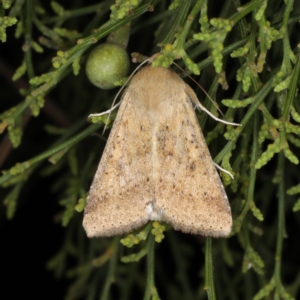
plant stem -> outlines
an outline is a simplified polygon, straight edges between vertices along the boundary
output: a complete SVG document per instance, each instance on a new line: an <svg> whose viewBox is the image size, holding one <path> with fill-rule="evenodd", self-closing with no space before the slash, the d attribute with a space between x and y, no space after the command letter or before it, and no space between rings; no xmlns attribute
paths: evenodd
<svg viewBox="0 0 300 300"><path fill-rule="evenodd" d="M151 294L153 296L157 294L156 287L155 289L154 274L155 269L154 264L154 246L155 244L154 235L150 234L148 237L147 254L147 284L145 292L144 300L148 300L151 298Z"/></svg>
<svg viewBox="0 0 300 300"><path fill-rule="evenodd" d="M114 277L116 269L118 255L118 251L120 242L120 237L118 236L114 238L111 245L111 247L112 255L110 259L108 274L107 274L103 290L101 295L100 300L104 300L108 299L110 286L111 286L115 279Z"/></svg>
<svg viewBox="0 0 300 300"><path fill-rule="evenodd" d="M275 279L276 283L275 284L277 290L281 285L280 275L281 271L281 261L283 241L285 229L285 209L284 205L285 199L284 169L284 167L285 159L283 151L279 153L278 167L277 172L279 172L280 176L279 175L278 196L278 222L277 237L275 257ZM278 290L278 294L280 294Z"/></svg>
<svg viewBox="0 0 300 300"><path fill-rule="evenodd" d="M206 239L205 246L205 284L204 289L206 290L207 294L209 300L215 300L216 298L214 286L213 273L212 251L212 239L211 237L207 237Z"/></svg>
<svg viewBox="0 0 300 300"><path fill-rule="evenodd" d="M21 164L28 166L28 168L41 161L62 150L67 149L71 147L83 139L88 136L102 126L104 124L93 124L88 127L84 130L75 136L64 142L54 147L53 147L49 150L42 153L34 157L29 160L22 163ZM12 174L9 172L0 177L0 185L2 184L17 174Z"/></svg>

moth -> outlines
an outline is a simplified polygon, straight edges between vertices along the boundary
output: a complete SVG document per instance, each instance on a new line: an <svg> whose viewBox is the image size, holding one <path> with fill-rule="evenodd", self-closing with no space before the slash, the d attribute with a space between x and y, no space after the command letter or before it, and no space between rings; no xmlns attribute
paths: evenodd
<svg viewBox="0 0 300 300"><path fill-rule="evenodd" d="M121 104L99 165L90 188L84 213L83 225L88 237L107 237L127 233L138 228L151 220L161 221L170 224L174 229L187 233L216 237L226 237L230 234L232 225L231 209L223 186L215 167L198 122L193 106L199 102L195 93L177 74L169 69L148 65L140 70L133 78L129 86L123 95Z"/></svg>

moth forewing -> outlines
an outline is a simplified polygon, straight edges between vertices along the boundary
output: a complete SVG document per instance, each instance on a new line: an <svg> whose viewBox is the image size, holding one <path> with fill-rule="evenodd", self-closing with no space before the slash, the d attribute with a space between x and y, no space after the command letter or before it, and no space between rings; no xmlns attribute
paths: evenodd
<svg viewBox="0 0 300 300"><path fill-rule="evenodd" d="M136 111L132 104L132 94L129 88L124 96L108 140L102 157L90 188L84 213L83 225L87 233L88 237L94 237L118 235L129 232L139 227L147 222L149 218L145 208L148 202L151 202L154 196L153 180L148 172L151 167L151 132L147 118L142 119L136 115Z"/></svg>

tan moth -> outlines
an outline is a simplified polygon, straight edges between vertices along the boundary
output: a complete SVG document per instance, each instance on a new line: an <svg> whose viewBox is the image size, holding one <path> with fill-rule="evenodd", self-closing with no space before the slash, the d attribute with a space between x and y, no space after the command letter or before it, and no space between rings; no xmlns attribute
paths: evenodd
<svg viewBox="0 0 300 300"><path fill-rule="evenodd" d="M231 209L224 189L208 149L193 108L193 103L197 105L199 101L193 90L173 71L159 67L145 66L133 78L129 86L123 95L120 107L99 165L90 189L84 213L83 225L89 237L100 237L118 235L130 232L151 220L163 221L169 224L175 229L183 232L215 237L226 237L230 234L232 225Z"/></svg>

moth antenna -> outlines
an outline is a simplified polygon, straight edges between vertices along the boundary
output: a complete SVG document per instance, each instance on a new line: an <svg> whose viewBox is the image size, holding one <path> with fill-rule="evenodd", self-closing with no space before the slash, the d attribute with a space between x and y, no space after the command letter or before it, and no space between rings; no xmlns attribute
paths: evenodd
<svg viewBox="0 0 300 300"><path fill-rule="evenodd" d="M196 105L197 107L202 109L204 111L215 120L228 125L238 126L242 126L242 124L241 124L230 122L220 119L212 114L209 110L207 110L199 101Z"/></svg>
<svg viewBox="0 0 300 300"><path fill-rule="evenodd" d="M93 117L100 116L110 113L121 104L119 103L117 104L116 105L112 107L108 110L104 112L91 114L88 116L88 118Z"/></svg>
<svg viewBox="0 0 300 300"><path fill-rule="evenodd" d="M206 109L200 102L201 101L197 101L196 107L197 105L199 109L200 108L204 111L214 119L222 123L229 125L238 126L242 126L241 124L230 122L220 119L215 116ZM186 75L193 81L194 81L212 102L219 112L223 115L222 111L218 108L215 102L209 95L201 85L195 80L191 77L192 76ZM185 72L177 63L173 62L181 71L185 73Z"/></svg>
<svg viewBox="0 0 300 300"><path fill-rule="evenodd" d="M104 115L109 114L107 121L109 120L109 117L112 111L117 108L120 104L121 103L118 103L112 107L108 110L104 112L91 114L88 117L88 119L92 117L95 117ZM103 132L102 131L102 136L105 130L107 125L105 123L105 128Z"/></svg>
<svg viewBox="0 0 300 300"><path fill-rule="evenodd" d="M227 170L221 167L217 164L214 162L215 167L221 171L227 174L233 179L234 179L234 176Z"/></svg>
<svg viewBox="0 0 300 300"><path fill-rule="evenodd" d="M112 107L108 110L104 112L100 113L90 114L88 117L88 118L108 114L107 122L110 117L112 111L120 105L120 103L114 105L121 92L123 91L126 85L140 68L146 63L152 60L152 57L151 57L139 64L131 74L120 89L119 90L114 99L112 103ZM103 135L107 127L107 123L105 125L102 133Z"/></svg>
<svg viewBox="0 0 300 300"><path fill-rule="evenodd" d="M192 77L185 72L185 70L180 67L177 63L173 62L174 66L175 65L184 73L199 87L213 104L219 112L223 115L224 115L216 103L210 96L202 86Z"/></svg>

